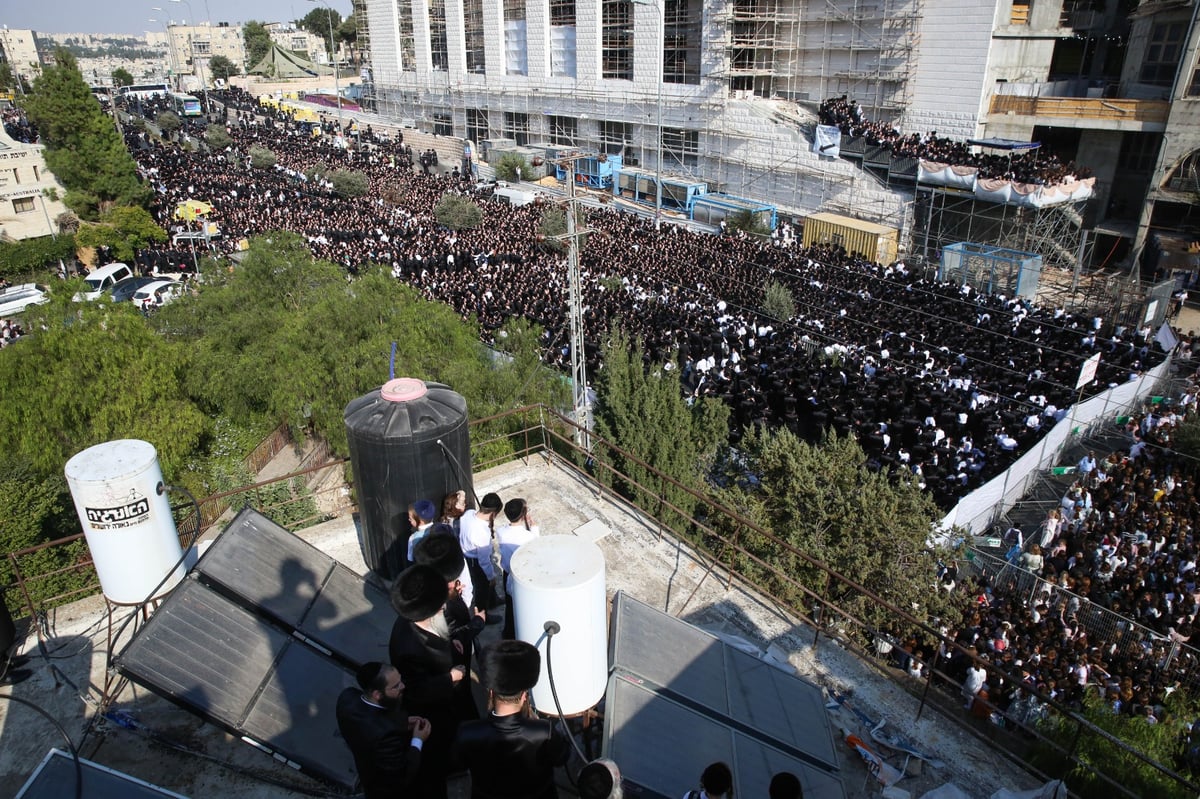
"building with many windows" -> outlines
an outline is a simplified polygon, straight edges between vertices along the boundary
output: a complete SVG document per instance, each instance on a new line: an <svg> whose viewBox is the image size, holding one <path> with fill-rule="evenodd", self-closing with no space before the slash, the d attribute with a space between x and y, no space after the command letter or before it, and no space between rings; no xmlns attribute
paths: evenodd
<svg viewBox="0 0 1200 799"><path fill-rule="evenodd" d="M178 88L188 91L195 91L212 86L212 78L208 63L214 56L223 55L238 67L243 66L245 59L245 48L240 27L221 22L215 25L205 24L186 25L172 23L168 25L168 68L173 76L178 76L173 82Z"/></svg>
<svg viewBox="0 0 1200 799"><path fill-rule="evenodd" d="M36 76L40 74L43 61L39 48L38 34L34 31L26 29L13 29L3 26L0 30L0 63L7 63L15 75L31 83Z"/></svg>
<svg viewBox="0 0 1200 799"><path fill-rule="evenodd" d="M44 146L15 141L0 127L0 240L18 240L50 235L55 229L54 220L67 209L58 197L63 193L54 176L46 167L43 155Z"/></svg>
<svg viewBox="0 0 1200 799"><path fill-rule="evenodd" d="M919 217L941 211L946 198L922 200L916 162L900 163L865 146L856 157L832 159L811 152L817 108L823 99L846 95L870 118L906 132L964 138L997 137L1037 142L1096 173L1092 200L1055 211L1052 247L1063 264L1134 263L1148 241L1188 238L1195 214L1200 78L1196 78L1197 0L356 0L359 49L369 53L368 91L381 112L429 132L471 139L485 155L490 143L591 149L622 156L622 164L702 182L717 190L768 202L797 215L828 209L900 227L911 236Z"/></svg>

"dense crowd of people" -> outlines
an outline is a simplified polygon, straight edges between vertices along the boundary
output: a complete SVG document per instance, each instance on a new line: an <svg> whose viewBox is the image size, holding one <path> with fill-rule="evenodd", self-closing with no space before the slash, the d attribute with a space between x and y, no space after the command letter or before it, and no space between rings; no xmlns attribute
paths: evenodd
<svg viewBox="0 0 1200 799"><path fill-rule="evenodd" d="M591 375L603 369L600 343L614 320L642 339L646 359L676 372L689 399L718 398L730 405L733 441L752 425L785 426L813 442L829 429L858 438L873 468L912 472L944 507L1004 469L1067 413L1082 361L1100 351L1099 388L1135 379L1163 357L1150 327L1127 328L1011 297L991 296L916 274L904 263L879 264L837 246L802 247L789 236L764 244L742 235L711 236L608 210L592 210L587 224L594 231L582 251L586 358ZM480 324L484 340L495 344L507 319L522 316L543 326L546 362L564 368L570 361L565 302L567 287L562 256L537 244L542 208L481 202L485 222L475 230L451 231L438 226L431 209L445 192L477 197L473 181L417 164L399 132L339 130L335 123L303 124L236 91L215 94L224 109L215 116L234 142L222 151L169 147L140 133L127 134L142 175L155 190L154 214L168 228L178 203L191 198L209 202L224 235L215 246L228 253L240 238L283 228L304 236L315 256L341 265L350 277L373 263ZM945 652L944 670L962 682L965 704L1025 717L1038 708L1010 682L978 675L978 655L1066 703L1078 702L1085 687L1098 684L1117 710L1156 718L1183 671L1196 665L1187 654L1168 660L1172 643L1190 641L1200 603L1196 593L1196 470L1164 450L1180 417L1195 407L1195 390L1132 421L1128 451L1080 461L1078 483L1038 530L1023 534L1011 568L1040 572L1050 583L1033 598L1008 590L1003 578L988 588L947 568L943 586L976 595L975 609L963 623L945 629L970 652ZM954 151L944 140L883 135L845 97L822 106L822 120L925 158ZM1084 600L1150 627L1159 638L1138 637L1129 625L1108 638L1089 633L1080 620ZM371 190L362 198L340 197L320 174L327 169L351 169L365 174ZM759 311L768 280L787 286L795 302L795 317L775 320ZM893 650L904 666L920 674L937 644L909 636ZM186 267L183 251L163 246L140 253L140 263ZM255 146L271 149L278 161L270 169L250 169L247 152ZM1039 168L1042 181L1056 178L1047 162Z"/></svg>
<svg viewBox="0 0 1200 799"><path fill-rule="evenodd" d="M0 116L6 134L16 142L31 144L38 143L38 134L36 129L27 119L20 109L13 107L0 109Z"/></svg>
<svg viewBox="0 0 1200 799"><path fill-rule="evenodd" d="M1200 505L1197 501L1200 465L1172 449L1173 435L1185 418L1196 416L1197 374L1183 392L1124 420L1125 445L1106 453L1086 452L1074 467L1074 480L1060 501L1032 531L1014 525L1004 536L1012 544L1007 563L976 579L963 577L954 565L944 569L941 587L973 595L972 610L961 624L944 626L943 633L964 648L959 651L912 635L889 651L896 664L919 677L940 647L938 669L961 688L966 708L980 717L997 716L1026 724L1045 712L1040 701L1023 688L1033 688L1063 704L1080 709L1089 691L1113 711L1157 723L1168 718L1168 696L1178 690L1196 691L1200 658L1195 649L1200 600L1196 569L1200 553ZM984 661L1016 678L1007 680L979 665ZM1032 590L1026 572L1042 578ZM1200 765L1183 757L1190 768Z"/></svg>
<svg viewBox="0 0 1200 799"><path fill-rule="evenodd" d="M647 360L677 369L689 398L718 397L731 406L734 441L752 424L782 425L815 442L827 428L859 438L874 468L911 470L944 506L1001 471L1058 419L1074 399L1074 382L1083 358L1103 351L1098 386L1131 380L1161 358L1148 328L1123 329L1016 298L983 295L965 287L933 282L898 263L883 265L831 245L803 249L788 237L768 246L742 236L712 236L671 227L659 233L649 220L611 210L591 211L588 225L596 231L583 250L586 358L591 375L602 369L600 343L615 320L643 339ZM412 154L400 135L361 131L351 143L328 121L319 135L276 109L259 109L246 97L227 92L226 127L234 143L222 153L151 145L133 148L140 167L156 194L155 215L169 226L177 203L193 197L210 202L224 237L217 245L228 252L241 237L283 228L304 235L315 255L341 265L352 275L373 262L479 324L489 344L508 318L524 317L544 326L546 360L557 367L570 364L563 257L537 244L542 208L483 203L484 223L474 230L450 231L437 224L431 209L446 192L474 196L473 181L412 167ZM759 310L766 281L784 283L795 299L797 314L790 320L766 319ZM371 190L362 198L339 197L319 175L320 168L356 170L367 176ZM247 169L247 152L254 146L272 149L278 161L271 169Z"/></svg>
<svg viewBox="0 0 1200 799"><path fill-rule="evenodd" d="M864 115L861 105L845 95L823 101L817 116L821 124L838 127L845 136L864 137L869 145L889 148L896 157L912 157L946 165L976 167L981 178L1006 179L1021 183L1052 186L1090 177L1091 171L1042 148L1037 148L1006 154L973 151L967 142L938 136L937 132L904 134L892 124L868 120Z"/></svg>

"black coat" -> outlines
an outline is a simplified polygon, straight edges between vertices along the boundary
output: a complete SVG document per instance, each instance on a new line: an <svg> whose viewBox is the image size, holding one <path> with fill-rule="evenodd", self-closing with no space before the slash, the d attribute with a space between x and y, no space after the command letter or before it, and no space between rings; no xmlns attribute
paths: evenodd
<svg viewBox="0 0 1200 799"><path fill-rule="evenodd" d="M400 673L405 685L404 706L409 713L427 718L433 728L423 750L423 764L419 780L422 797L439 797L445 795L445 777L451 770L451 747L460 721L479 717L471 692L470 676L456 683L452 679L450 672L455 665L463 665L464 657L456 652L451 642L400 617L394 625L389 643L389 654L392 664Z"/></svg>
<svg viewBox="0 0 1200 799"><path fill-rule="evenodd" d="M519 713L463 723L459 728L455 749L457 758L471 771L472 799L557 799L553 769L566 763L570 752L570 742L558 731L552 722L528 718Z"/></svg>
<svg viewBox="0 0 1200 799"><path fill-rule="evenodd" d="M412 746L412 737L408 727L408 715L402 709L388 710L365 703L359 689L351 687L342 691L337 700L336 713L340 733L352 752L364 794L369 799L394 799L398 797L415 795L410 791L415 782L421 760L421 751Z"/></svg>

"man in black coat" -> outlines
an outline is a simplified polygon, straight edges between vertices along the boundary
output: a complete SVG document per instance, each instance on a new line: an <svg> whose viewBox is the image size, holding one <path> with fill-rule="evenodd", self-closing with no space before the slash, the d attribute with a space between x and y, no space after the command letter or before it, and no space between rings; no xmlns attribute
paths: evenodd
<svg viewBox="0 0 1200 799"><path fill-rule="evenodd" d="M403 705L409 712L429 719L434 730L424 749L422 763L418 777L418 794L425 799L440 799L446 796L446 778L450 770L450 750L458 724L468 706L474 709L466 667L460 663L462 656L454 645L444 611L449 594L447 582L434 567L419 564L410 567L400 574L391 590L391 602L399 617L393 627L389 643L389 657L407 685Z"/></svg>
<svg viewBox="0 0 1200 799"><path fill-rule="evenodd" d="M406 714L399 704L405 687L398 670L388 665L377 662L369 662L360 667L356 675L358 686L345 688L337 699L336 715L340 732L352 753L366 799L391 799L414 795L409 791L415 783L421 759L422 746L431 733L430 723L426 719Z"/></svg>
<svg viewBox="0 0 1200 799"><path fill-rule="evenodd" d="M534 646L524 641L508 640L495 643L481 652L480 665L485 684L489 691L490 718L461 724L455 746L457 756L471 771L472 799L558 799L553 771L567 762L571 745L554 722L537 719L528 713L528 692L538 681L540 670L540 654Z"/></svg>

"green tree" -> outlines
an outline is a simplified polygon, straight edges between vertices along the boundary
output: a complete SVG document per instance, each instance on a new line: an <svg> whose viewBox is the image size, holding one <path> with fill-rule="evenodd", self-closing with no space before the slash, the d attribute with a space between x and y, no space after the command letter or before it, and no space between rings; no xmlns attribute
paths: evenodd
<svg viewBox="0 0 1200 799"><path fill-rule="evenodd" d="M796 316L796 311L794 295L788 287L776 280L770 279L764 283L763 289L762 312L774 320L787 322Z"/></svg>
<svg viewBox="0 0 1200 799"><path fill-rule="evenodd" d="M52 286L50 302L25 312L36 335L27 336L20 347L0 349L0 383L6 387L5 402L0 405L0 449L8 458L28 463L42 476L60 474L66 459L88 446L119 438L140 438L156 446L165 474L172 475L195 448L208 421L182 391L181 377L186 365L187 347L156 334L132 303L74 303L71 297L84 286L78 280Z"/></svg>
<svg viewBox="0 0 1200 799"><path fill-rule="evenodd" d="M438 222L445 227L453 230L476 229L482 222L482 212L478 205L468 198L455 194L447 193L442 196L434 208L434 215Z"/></svg>
<svg viewBox="0 0 1200 799"><path fill-rule="evenodd" d="M1038 741L1029 759L1031 765L1048 773L1061 774L1068 764L1051 744L1073 752L1082 765L1073 767L1063 778L1072 794L1091 799L1108 799L1114 793L1110 785L1091 770L1105 775L1135 795L1160 799L1192 799L1197 794L1088 729L1077 736L1077 723L1053 713L1038 725L1038 731L1050 741ZM1176 771L1180 742L1187 737L1189 724L1200 714L1200 703L1185 689L1173 691L1164 701L1166 712L1152 725L1144 716L1113 712L1111 704L1089 689L1080 712L1084 719L1150 759Z"/></svg>
<svg viewBox="0 0 1200 799"><path fill-rule="evenodd" d="M614 327L603 347L603 369L596 376L598 398L594 406L595 428L600 436L688 487L697 489L703 486L704 478L720 444L728 435L729 408L717 399L700 399L690 406L683 399L677 373L663 368L661 364L646 365L641 340L633 341L620 329ZM689 521L694 502L687 493L661 481L636 461L613 450L603 456L621 472L631 478L633 482L619 482L617 488L647 511L675 525ZM684 510L683 516L669 509L666 502ZM655 490L661 491L662 501Z"/></svg>
<svg viewBox="0 0 1200 799"><path fill-rule="evenodd" d="M204 138L209 147L215 150L222 150L231 145L233 141L225 128L215 124L208 127L205 131Z"/></svg>
<svg viewBox="0 0 1200 799"><path fill-rule="evenodd" d="M512 340L519 353L511 359L493 359L480 344L478 326L463 323L449 307L423 299L417 291L393 279L388 269L372 267L348 285L344 270L327 262L314 260L302 237L279 232L253 239L239 267L231 272L217 269L205 273L204 288L192 302L166 305L152 321L168 338L188 343L193 358L186 383L190 394L213 415L226 414L234 422L264 418L298 427L310 425L328 438L338 452L346 452L343 409L350 400L384 383L392 341L397 344L396 373L450 384L466 397L473 415L484 416L518 401L551 401L558 397L557 374L529 368L531 354L536 358L538 337L517 329Z"/></svg>
<svg viewBox="0 0 1200 799"><path fill-rule="evenodd" d="M245 47L247 68L251 69L257 66L267 55L271 51L273 44L269 33L262 22L253 20L246 23L243 27L243 38Z"/></svg>
<svg viewBox="0 0 1200 799"><path fill-rule="evenodd" d="M145 209L140 207L118 207L107 212L98 223L82 225L76 236L76 243L83 247L93 247L106 246L112 249L114 256L119 260L132 262L137 251L154 242L166 241L168 236Z"/></svg>
<svg viewBox="0 0 1200 799"><path fill-rule="evenodd" d="M23 99L24 107L46 146L45 157L47 165L67 190L63 201L83 218L92 219L115 205L144 205L148 200L151 192L139 182L135 164L111 120L95 101L72 55L60 48L56 52L57 63L46 67L34 83L34 92Z"/></svg>
<svg viewBox="0 0 1200 799"><path fill-rule="evenodd" d="M718 493L723 503L772 532L776 537L852 579L897 606L911 610L919 618L942 616L958 619L960 597L935 591L937 560L951 558L953 553L932 549L928 543L934 522L941 514L930 495L921 490L912 474L896 477L866 468L866 456L856 441L831 434L821 446L806 443L785 427L771 432L752 427L739 444L739 456L727 469L726 487ZM739 540L752 554L794 577L819 595L848 609L879 629L894 621L887 610L841 586L834 585L829 596L824 574L763 536L743 532ZM739 556L738 569L768 584L778 596L799 601L802 593L746 556Z"/></svg>
<svg viewBox="0 0 1200 799"><path fill-rule="evenodd" d="M332 63L335 56L335 42L330 39L330 31L333 30L335 38L342 21L340 13L327 7L321 6L312 10L298 21L298 27L323 39L326 51Z"/></svg>
<svg viewBox="0 0 1200 799"><path fill-rule="evenodd" d="M361 172L348 170L335 170L328 173L327 178L332 183L335 193L343 197L360 197L366 195L369 190L369 181L365 174Z"/></svg>
<svg viewBox="0 0 1200 799"><path fill-rule="evenodd" d="M181 128L183 123L179 116L173 111L168 110L158 114L154 122L164 136L168 136Z"/></svg>
<svg viewBox="0 0 1200 799"><path fill-rule="evenodd" d="M63 473L39 474L26 460L9 458L0 462L0 553L13 553L76 532L79 526L69 509L71 505ZM32 578L25 583L34 603L51 596L56 596L78 587L90 579L90 574L76 574L69 570L83 552L83 541L69 546L47 549L17 557L17 564L22 574ZM0 559L0 585L11 585L15 578L9 558ZM16 605L17 596L9 596L9 603L17 616L22 615ZM36 577L45 574L52 575L45 578Z"/></svg>
<svg viewBox="0 0 1200 799"><path fill-rule="evenodd" d="M726 216L726 227L729 232L735 232L740 231L753 236L769 236L771 229L762 213L748 210L740 210Z"/></svg>
<svg viewBox="0 0 1200 799"><path fill-rule="evenodd" d="M111 77L114 87L122 87L134 85L134 76L128 70L123 67L118 67L112 71Z"/></svg>
<svg viewBox="0 0 1200 799"><path fill-rule="evenodd" d="M358 28L356 15L352 14L345 18L336 30L336 35L338 39L346 44L351 54L351 61L357 63L357 44Z"/></svg>
<svg viewBox="0 0 1200 799"><path fill-rule="evenodd" d="M227 80L231 77L240 74L240 69L233 61L224 55L219 54L212 57L208 62L208 68L212 78L216 79Z"/></svg>
<svg viewBox="0 0 1200 799"><path fill-rule="evenodd" d="M252 168L259 169L269 169L277 163L277 158L273 152L269 149L264 147L252 146L249 150L250 164Z"/></svg>
<svg viewBox="0 0 1200 799"><path fill-rule="evenodd" d="M497 160L495 167L496 176L498 180L513 181L518 180L518 169L522 179L528 179L532 177L532 168L524 156L517 153L504 153Z"/></svg>

